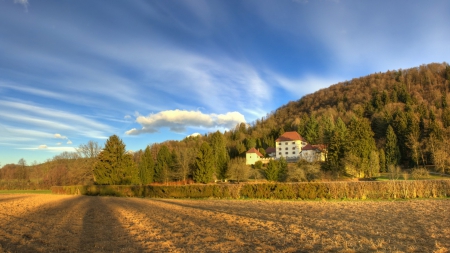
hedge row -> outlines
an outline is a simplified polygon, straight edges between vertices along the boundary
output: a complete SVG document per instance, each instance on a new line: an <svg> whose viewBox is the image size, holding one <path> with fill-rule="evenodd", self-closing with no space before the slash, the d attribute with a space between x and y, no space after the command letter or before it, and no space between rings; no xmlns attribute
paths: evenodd
<svg viewBox="0 0 450 253"><path fill-rule="evenodd" d="M309 183L274 183L252 184L214 185L159 186L103 186L99 185L85 186L58 186L52 187L52 193L59 194L106 195L111 196L134 197L165 198L231 198L235 199L242 198L267 199L301 199L305 200L326 199L400 199L427 198L435 198L450 197L450 180L416 180L412 181L394 181L372 182L331 182Z"/></svg>
<svg viewBox="0 0 450 253"><path fill-rule="evenodd" d="M394 181L372 182L332 182L310 183L284 184L274 184L244 185L241 190L240 195L247 198L278 199L302 199L306 200L323 199L400 199L427 198L450 197L450 180L417 180L415 181Z"/></svg>
<svg viewBox="0 0 450 253"><path fill-rule="evenodd" d="M231 198L238 199L241 185L197 185L175 186L136 186L114 185L110 186L106 185L96 185L84 186L78 185L80 186L53 186L51 189L53 194L77 194L95 196L99 195L102 196L138 197L159 198Z"/></svg>

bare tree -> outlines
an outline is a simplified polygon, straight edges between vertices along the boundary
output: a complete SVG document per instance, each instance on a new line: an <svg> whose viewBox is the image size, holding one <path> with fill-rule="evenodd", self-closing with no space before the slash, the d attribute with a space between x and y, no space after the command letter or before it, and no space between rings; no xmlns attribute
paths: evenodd
<svg viewBox="0 0 450 253"><path fill-rule="evenodd" d="M248 179L250 171L250 167L245 164L245 158L238 157L233 159L228 163L228 169L227 173L230 179L234 179L235 180L239 183L240 181Z"/></svg>
<svg viewBox="0 0 450 253"><path fill-rule="evenodd" d="M96 158L103 148L98 143L91 140L86 144L81 144L77 150L77 151L82 157L91 159Z"/></svg>
<svg viewBox="0 0 450 253"><path fill-rule="evenodd" d="M192 149L185 147L183 148L178 148L178 164L179 164L178 168L178 172L180 179L181 179L185 182L190 173L190 167L193 161L194 156L193 149Z"/></svg>
<svg viewBox="0 0 450 253"><path fill-rule="evenodd" d="M80 173L84 179L90 178L92 182L93 180L94 182L93 174L93 170L96 158L97 158L100 153L103 149L103 147L98 144L98 143L91 140L86 144L82 145L81 144L77 150L77 153L82 157L86 159L84 159L84 163L80 168Z"/></svg>
<svg viewBox="0 0 450 253"><path fill-rule="evenodd" d="M17 172L16 177L19 181L21 185L22 189L26 188L25 187L25 184L28 179L28 172L26 167L27 165L25 159L21 158L18 163L19 167Z"/></svg>

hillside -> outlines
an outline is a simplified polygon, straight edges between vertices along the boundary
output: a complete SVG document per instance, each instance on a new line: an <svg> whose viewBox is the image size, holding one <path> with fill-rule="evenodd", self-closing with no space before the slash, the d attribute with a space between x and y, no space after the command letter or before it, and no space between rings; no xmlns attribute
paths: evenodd
<svg viewBox="0 0 450 253"><path fill-rule="evenodd" d="M394 129L400 153L400 164L408 167L416 165L439 165L445 168L444 161L449 156L446 143L449 135L450 118L449 97L448 93L450 82L450 66L446 63L439 64L433 63L404 70L389 71L385 73L377 73L336 84L303 97L297 101L291 102L283 106L265 118L256 122L251 129L254 138L259 138L282 131L297 131L310 142L330 144L330 137L339 117L348 126L353 119L366 120L370 125L377 149L386 149L386 135L389 124Z"/></svg>

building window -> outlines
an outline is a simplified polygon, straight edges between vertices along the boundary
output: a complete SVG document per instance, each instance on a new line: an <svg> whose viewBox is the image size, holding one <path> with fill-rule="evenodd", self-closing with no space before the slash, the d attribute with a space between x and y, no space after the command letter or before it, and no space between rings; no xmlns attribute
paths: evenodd
<svg viewBox="0 0 450 253"><path fill-rule="evenodd" d="M280 145L282 145L281 141L279 144Z"/></svg>
<svg viewBox="0 0 450 253"><path fill-rule="evenodd" d="M295 150L294 152L291 153L294 154L295 154Z"/></svg>
<svg viewBox="0 0 450 253"><path fill-rule="evenodd" d="M292 144L295 144L295 142L292 142Z"/></svg>
<svg viewBox="0 0 450 253"><path fill-rule="evenodd" d="M294 150L295 150L295 147L291 148Z"/></svg>
<svg viewBox="0 0 450 253"><path fill-rule="evenodd" d="M280 155L283 153L279 152L279 156Z"/></svg>
<svg viewBox="0 0 450 253"><path fill-rule="evenodd" d="M286 156L288 153L289 152L285 152Z"/></svg>
<svg viewBox="0 0 450 253"><path fill-rule="evenodd" d="M286 147L285 150L288 150L288 147Z"/></svg>
<svg viewBox="0 0 450 253"><path fill-rule="evenodd" d="M288 142L285 142L286 145L288 145Z"/></svg>
<svg viewBox="0 0 450 253"><path fill-rule="evenodd" d="M282 149L283 148L279 148L280 152Z"/></svg>

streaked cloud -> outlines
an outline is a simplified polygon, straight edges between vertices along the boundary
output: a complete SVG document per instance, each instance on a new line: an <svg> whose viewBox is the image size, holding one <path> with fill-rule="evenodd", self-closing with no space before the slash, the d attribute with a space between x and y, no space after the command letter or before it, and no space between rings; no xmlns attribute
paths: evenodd
<svg viewBox="0 0 450 253"><path fill-rule="evenodd" d="M26 150L35 151L50 152L54 153L67 151L68 152L76 152L76 149L73 147L54 146L48 146L44 144L43 144L36 147L32 147L14 148L17 150Z"/></svg>
<svg viewBox="0 0 450 253"><path fill-rule="evenodd" d="M21 101L0 101L0 105L9 109L4 111L0 111L0 116L7 119L11 122L23 123L33 127L33 129L43 131L53 131L55 132L63 130L63 132L71 132L71 135L84 136L97 139L103 139L107 138L109 132L113 132L113 130L110 126L80 115L69 112L54 109L33 104L29 104ZM54 138L68 139L66 136L57 133L50 136Z"/></svg>
<svg viewBox="0 0 450 253"><path fill-rule="evenodd" d="M28 6L29 4L28 0L14 0L14 3L19 4L20 4L24 7L26 11L28 10Z"/></svg>
<svg viewBox="0 0 450 253"><path fill-rule="evenodd" d="M245 116L238 112L229 112L225 114L205 114L199 111L192 111L180 110L175 110L162 111L156 114L152 114L146 117L142 116L137 117L136 122L140 124L143 128L139 129L134 128L126 132L127 135L137 135L145 133L153 133L157 132L162 128L169 128L170 131L179 133L184 132L189 127L211 128L209 129L218 128L234 128L238 123L245 122Z"/></svg>

